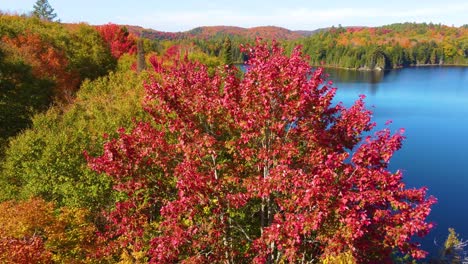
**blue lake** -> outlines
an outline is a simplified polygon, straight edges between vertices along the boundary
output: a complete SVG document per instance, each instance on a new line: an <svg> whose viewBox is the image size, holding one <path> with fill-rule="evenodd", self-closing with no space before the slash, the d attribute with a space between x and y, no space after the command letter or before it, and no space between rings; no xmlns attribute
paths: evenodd
<svg viewBox="0 0 468 264"><path fill-rule="evenodd" d="M366 95L366 105L374 111L373 120L378 124L377 128L383 128L386 120L393 120L390 129L394 131L400 128L405 128L406 139L401 150L395 154L390 164L390 169L395 172L398 168L403 171L405 183L410 187L428 187L428 193L438 198L438 203L433 207L429 220L435 222L436 226L423 241L423 248L433 254L438 251L434 243L442 246L448 234L448 228L453 227L463 240L468 240L468 67L415 67L382 72L363 72L332 69L325 69L337 90L336 102L340 101L349 106L362 94Z"/></svg>

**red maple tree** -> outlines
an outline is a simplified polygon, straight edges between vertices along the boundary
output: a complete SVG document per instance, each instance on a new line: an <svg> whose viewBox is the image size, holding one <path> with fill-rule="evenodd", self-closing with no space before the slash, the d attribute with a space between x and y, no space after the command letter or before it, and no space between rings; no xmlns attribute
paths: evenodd
<svg viewBox="0 0 468 264"><path fill-rule="evenodd" d="M359 98L350 109L332 102L336 90L326 82L321 68L313 71L297 47L288 57L276 43L271 46L258 42L256 46L245 50L249 55L249 68L242 78L235 68L227 67L211 76L204 65L187 61L182 61L162 70L146 85L145 109L153 118L152 122L141 122L130 132L120 131L120 137L107 141L102 156L88 159L93 169L109 174L115 181L115 187L124 197L109 214L109 225L104 237L117 247L145 251L152 263L172 263L245 262L268 263L311 261L349 251L359 263L390 262L392 251L398 250L419 259L426 254L410 239L415 235L424 236L433 226L425 220L436 198L426 196L426 189L406 189L401 172L391 172L386 168L392 154L401 147L403 137L400 132L392 135L387 128L363 140L363 133L372 129L371 114L364 106L364 97Z"/></svg>
<svg viewBox="0 0 468 264"><path fill-rule="evenodd" d="M108 44L112 54L116 59L120 58L123 54L127 53L134 54L136 51L136 40L134 36L130 34L126 28L115 24L110 23L105 25L99 26L97 28L101 36Z"/></svg>

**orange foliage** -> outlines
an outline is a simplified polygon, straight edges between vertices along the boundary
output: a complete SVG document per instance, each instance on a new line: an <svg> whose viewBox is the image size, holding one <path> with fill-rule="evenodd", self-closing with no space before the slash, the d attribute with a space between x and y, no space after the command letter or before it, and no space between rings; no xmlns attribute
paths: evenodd
<svg viewBox="0 0 468 264"><path fill-rule="evenodd" d="M73 93L78 88L79 82L79 75L67 70L68 62L64 54L50 43L44 40L38 35L27 32L26 31L23 35L19 35L14 38L6 36L2 38L3 43L9 46L13 53L27 64L31 66L34 76L40 79L47 79L52 81L55 83L54 92L55 96L60 99L66 101L70 101Z"/></svg>
<svg viewBox="0 0 468 264"><path fill-rule="evenodd" d="M33 199L26 202L18 203L11 201L5 202L0 204L0 261L3 263L50 263L52 255L45 247L43 237L45 226L50 226L53 220L53 206L50 204L38 199Z"/></svg>
<svg viewBox="0 0 468 264"><path fill-rule="evenodd" d="M96 234L96 227L87 221L88 213L86 209L75 209L61 208L57 214L53 203L47 202L38 198L34 198L26 201L9 201L0 203L0 263L47 263L54 262L69 263L84 262L89 259L89 256L95 252L97 246L95 242Z"/></svg>
<svg viewBox="0 0 468 264"><path fill-rule="evenodd" d="M438 44L442 43L449 35L452 38L460 38L463 36L468 36L468 30L462 27L457 28L440 25L440 26L431 25L425 26L417 24L409 24L400 30L396 29L391 29L392 25L381 27L370 27L366 28L360 27L350 27L348 28L337 36L337 43L340 45L346 45L351 44L355 46L364 46L370 43L381 45L396 43L405 48L410 48L418 43L410 40L416 40L419 42L433 41Z"/></svg>

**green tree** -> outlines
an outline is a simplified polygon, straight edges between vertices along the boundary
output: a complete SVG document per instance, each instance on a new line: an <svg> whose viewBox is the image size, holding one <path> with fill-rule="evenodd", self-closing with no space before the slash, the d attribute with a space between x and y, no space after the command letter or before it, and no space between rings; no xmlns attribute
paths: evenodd
<svg viewBox="0 0 468 264"><path fill-rule="evenodd" d="M48 2L47 0L37 0L34 6L33 15L43 20L52 21L58 16L56 15L58 14L54 13L54 10Z"/></svg>
<svg viewBox="0 0 468 264"><path fill-rule="evenodd" d="M143 89L135 89L142 81L144 76L138 76L131 71L113 73L106 77L99 78L93 81L85 81L77 94L76 102L64 112L58 107L53 107L46 112L37 115L33 118L31 127L12 139L10 144L5 153L4 161L0 165L0 201L33 197L40 197L48 201L54 201L59 207L64 206L75 208L87 208L95 212L100 210L113 201L109 178L99 175L87 168L87 164L82 152L85 148L91 154L101 153L99 146L103 144L102 135L110 130L109 137L115 137L117 128L122 127L131 128L133 118L143 118L140 106L143 95Z"/></svg>
<svg viewBox="0 0 468 264"><path fill-rule="evenodd" d="M81 82L86 79L93 80L115 69L118 61L111 55L111 50L95 28L89 25L81 24L65 26L59 23L52 23L32 17L17 16L1 14L0 19L0 158L2 158L5 150L9 144L9 140L25 129L31 126L33 116L48 109L53 102L65 103L75 96Z"/></svg>
<svg viewBox="0 0 468 264"><path fill-rule="evenodd" d="M230 38L226 37L223 44L223 56L224 62L225 64L230 66L233 64L232 53L232 46Z"/></svg>
<svg viewBox="0 0 468 264"><path fill-rule="evenodd" d="M75 30L71 31L69 37L66 38L66 45L62 48L66 53L70 64L70 68L74 69L80 76L81 80L88 79L93 80L101 76L103 76L114 70L117 64L117 60L112 56L111 51L107 46L107 44L101 37L98 31L91 26L84 24L80 24Z"/></svg>
<svg viewBox="0 0 468 264"><path fill-rule="evenodd" d="M37 78L33 73L32 67L24 62L22 58L16 55L11 47L0 44L0 159L3 155L3 152L8 143L9 138L15 135L30 125L32 116L39 111L45 110L52 101L52 91L50 88L53 84L50 80Z"/></svg>

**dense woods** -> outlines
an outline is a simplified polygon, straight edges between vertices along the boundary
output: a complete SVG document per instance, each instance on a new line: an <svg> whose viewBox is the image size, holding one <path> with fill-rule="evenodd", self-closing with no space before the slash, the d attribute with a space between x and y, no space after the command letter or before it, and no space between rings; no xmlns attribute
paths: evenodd
<svg viewBox="0 0 468 264"><path fill-rule="evenodd" d="M376 28L352 28L334 27L311 33L295 32L273 27L263 27L250 30L223 27L199 28L183 33L164 34L135 27L115 25L62 24L49 17L0 14L0 233L0 262L5 263L295 263L406 263L426 256L413 239L428 233L433 225L426 220L435 199L426 195L426 189L408 189L402 181L402 172L390 172L387 167L393 153L401 147L404 138L401 132L373 131L374 124L361 96L350 108L331 103L335 93L320 69L312 70L312 66L322 65L358 69L393 68L425 64L468 64L468 28L428 24L397 24ZM443 252L444 258L456 260L458 239L452 229ZM245 73L233 66L237 63L248 63L249 70ZM255 40L260 34L265 40Z"/></svg>
<svg viewBox="0 0 468 264"><path fill-rule="evenodd" d="M381 69L391 69L403 67L432 64L433 65L468 65L468 26L454 27L439 24L413 23L400 23L379 27L334 27L311 31L291 31L276 27L258 27L249 29L234 27L200 27L187 32L169 33L135 27L131 27L130 31L137 32L149 39L186 41L193 42L208 54L218 56L222 53L223 42L226 37L230 38L233 43L233 57L235 62L243 62L248 58L239 51L239 44L252 43L258 37L268 40L278 39L289 53L296 45L301 45L305 53L310 57L310 61L313 65L366 70Z"/></svg>
<svg viewBox="0 0 468 264"><path fill-rule="evenodd" d="M390 69L409 66L430 64L435 65L468 65L468 27L464 26L458 28L441 25L429 24L404 23L372 28L363 28L355 27L347 28L339 27L320 32L312 36L298 41L304 48L305 53L309 55L312 63L316 65L322 65L355 69L374 69L378 67L382 69Z"/></svg>

